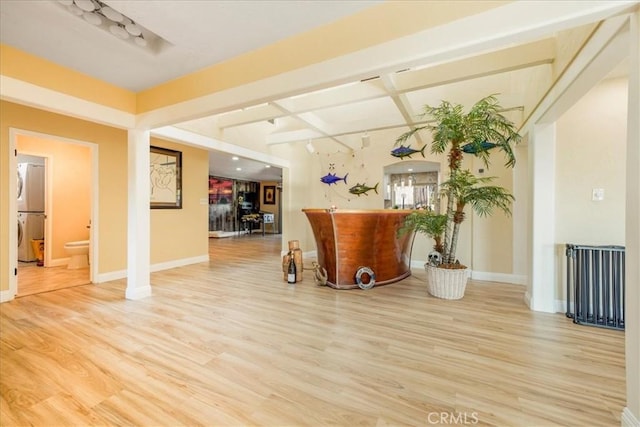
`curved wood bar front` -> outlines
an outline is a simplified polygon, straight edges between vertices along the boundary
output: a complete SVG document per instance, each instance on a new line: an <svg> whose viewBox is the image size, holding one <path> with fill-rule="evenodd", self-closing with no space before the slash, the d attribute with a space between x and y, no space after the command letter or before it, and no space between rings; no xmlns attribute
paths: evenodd
<svg viewBox="0 0 640 427"><path fill-rule="evenodd" d="M404 222L405 217L412 211L404 210L357 210L303 209L311 225L316 242L318 264L327 270L327 285L337 289L351 289L359 287L355 275L361 267L369 267L375 275L375 286L394 283L411 275L410 263L413 233L408 233L398 237L397 232ZM361 282L368 282L370 278L362 276Z"/></svg>

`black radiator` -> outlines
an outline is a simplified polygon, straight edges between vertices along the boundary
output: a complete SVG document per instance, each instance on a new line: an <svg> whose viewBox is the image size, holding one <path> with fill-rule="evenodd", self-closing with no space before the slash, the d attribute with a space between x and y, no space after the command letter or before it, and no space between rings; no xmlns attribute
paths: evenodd
<svg viewBox="0 0 640 427"><path fill-rule="evenodd" d="M624 320L625 310L624 303L625 281L625 248L621 246L587 246L566 244L567 270L567 317L573 318L574 323L614 329L624 330Z"/></svg>

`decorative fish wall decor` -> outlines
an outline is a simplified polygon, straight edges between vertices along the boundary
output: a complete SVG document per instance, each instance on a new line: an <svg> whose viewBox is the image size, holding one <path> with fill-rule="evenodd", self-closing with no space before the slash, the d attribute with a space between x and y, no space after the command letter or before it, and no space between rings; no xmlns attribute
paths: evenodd
<svg viewBox="0 0 640 427"><path fill-rule="evenodd" d="M322 182L329 185L334 184L338 183L337 182L342 180L346 185L347 183L347 179L348 173L343 177L337 177L337 173L328 173L328 174L320 178L321 182Z"/></svg>
<svg viewBox="0 0 640 427"><path fill-rule="evenodd" d="M392 150L391 153L392 156L403 159L404 157L408 157L411 158L411 155L416 153L420 153L424 159L424 156L425 158L424 151L427 145L426 144L421 148L423 149L417 150L413 149L408 146L401 146Z"/></svg>
<svg viewBox="0 0 640 427"><path fill-rule="evenodd" d="M374 190L376 194L379 194L377 189L379 184L380 183L376 183L374 187L369 187L364 184L361 184L357 183L357 184L349 189L349 193L357 195L358 197L362 194L368 195L366 193L369 191Z"/></svg>
<svg viewBox="0 0 640 427"><path fill-rule="evenodd" d="M471 143L466 144L461 147L463 152L467 153L474 154L481 150L486 151L497 146L497 144L486 141L484 141L479 144L475 144Z"/></svg>

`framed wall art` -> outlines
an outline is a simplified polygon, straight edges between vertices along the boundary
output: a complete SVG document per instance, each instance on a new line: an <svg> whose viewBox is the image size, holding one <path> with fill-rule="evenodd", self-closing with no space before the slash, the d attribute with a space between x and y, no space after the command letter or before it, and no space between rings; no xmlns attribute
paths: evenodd
<svg viewBox="0 0 640 427"><path fill-rule="evenodd" d="M182 152L151 146L150 151L150 208L155 209L182 209L182 190L181 186L182 174Z"/></svg>
<svg viewBox="0 0 640 427"><path fill-rule="evenodd" d="M276 187L274 186L264 186L263 199L264 204L267 205L275 205L276 202L275 199L276 198L275 193Z"/></svg>

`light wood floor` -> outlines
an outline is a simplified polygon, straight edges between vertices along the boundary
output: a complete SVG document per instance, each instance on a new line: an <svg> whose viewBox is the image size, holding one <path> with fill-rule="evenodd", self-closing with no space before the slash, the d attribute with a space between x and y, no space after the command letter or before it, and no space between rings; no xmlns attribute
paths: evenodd
<svg viewBox="0 0 640 427"><path fill-rule="evenodd" d="M29 263L24 263L20 262L18 266L17 289L17 297L36 294L90 283L90 275L89 268L77 269L69 269L65 266L49 267L38 267L35 262Z"/></svg>
<svg viewBox="0 0 640 427"><path fill-rule="evenodd" d="M75 287L16 299L0 305L0 425L5 426L77 426L100 425L154 426L423 426L453 424L509 426L619 426L625 387L624 336L622 332L575 325L563 315L533 313L524 306L522 286L471 281L464 300L446 301L427 296L423 270L399 283L367 290L338 290L314 285L310 271L305 271L303 282L291 286L282 280L279 236L254 235L230 239L210 239L211 261L152 274L153 296L139 301L124 300L125 280Z"/></svg>

